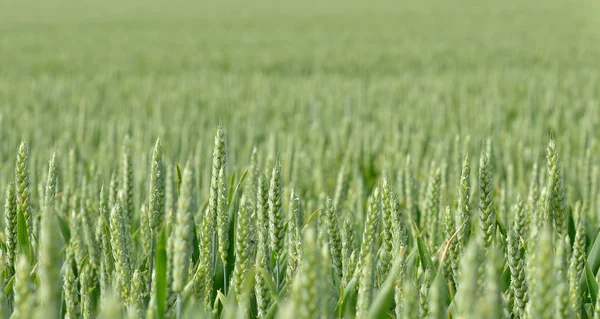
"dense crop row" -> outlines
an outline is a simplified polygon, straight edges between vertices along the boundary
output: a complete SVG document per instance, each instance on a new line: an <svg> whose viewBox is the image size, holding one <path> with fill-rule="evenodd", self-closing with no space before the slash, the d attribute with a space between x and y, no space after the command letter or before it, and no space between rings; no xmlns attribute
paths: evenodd
<svg viewBox="0 0 600 319"><path fill-rule="evenodd" d="M0 304L4 316L15 318L45 317L91 318L97 315L113 318L121 313L131 317L161 318L194 316L257 317L338 317L377 318L389 316L412 318L484 318L585 318L599 315L598 280L594 275L600 266L600 241L597 236L598 202L598 166L592 163L593 140L587 141L587 151L577 171L587 181L569 192L554 139L548 143L545 162L535 162L528 177L526 192L519 194L513 166L507 168L505 177L495 178L498 152L490 140L485 140L476 166L467 152L470 139L457 137L448 158L442 157L428 165L428 178L422 183L415 177L410 155L395 172L389 171L365 185L365 170L347 157L339 169L333 192L306 200L295 186L293 177L285 182L281 154L252 151L248 168L227 174L227 146L224 130L219 126L215 137L207 196L202 200L198 159L192 155L182 167L163 160L161 143L157 139L147 173L137 171L132 163L131 140L127 137L122 145L120 167L105 182L100 171L85 170L73 152L68 156L65 170L60 170L56 156L51 157L45 181L39 183L38 197L33 196L27 145L22 142L16 155L14 182L7 184L2 251L2 276L5 287ZM135 200L139 188L146 188L144 199ZM134 183L137 174L145 174L145 183ZM288 176L299 174L292 169Z"/></svg>

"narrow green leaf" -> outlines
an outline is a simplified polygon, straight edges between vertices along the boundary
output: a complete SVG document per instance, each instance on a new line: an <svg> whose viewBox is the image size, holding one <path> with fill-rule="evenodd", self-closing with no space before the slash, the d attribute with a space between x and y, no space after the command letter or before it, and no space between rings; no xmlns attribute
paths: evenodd
<svg viewBox="0 0 600 319"><path fill-rule="evenodd" d="M159 319L163 319L165 312L165 308L167 292L167 284L166 280L167 270L167 252L166 254L167 238L165 228L163 226L158 238L157 247L155 256L156 286L157 313Z"/></svg>
<svg viewBox="0 0 600 319"><path fill-rule="evenodd" d="M435 269L434 265L432 261L431 255L428 249L421 236L419 235L418 228L415 222L413 220L413 226L415 229L416 238L417 242L417 246L421 263L423 270L429 270L434 273Z"/></svg>
<svg viewBox="0 0 600 319"><path fill-rule="evenodd" d="M402 261L403 257L399 256L395 261L392 269L389 273L386 279L381 287L375 296L372 304L367 315L367 318L374 319L385 318L390 311L394 300L395 286L394 284L397 279L402 267ZM439 272L438 276L442 275ZM402 251L401 254L405 254Z"/></svg>
<svg viewBox="0 0 600 319"><path fill-rule="evenodd" d="M180 164L176 164L177 184L176 182L176 185L177 193L179 196L180 192L180 188L182 181L182 176L181 169L179 165Z"/></svg>
<svg viewBox="0 0 600 319"><path fill-rule="evenodd" d="M596 281L595 276L587 262L585 262L585 269L584 273L592 302L592 306L597 298L598 290L598 285Z"/></svg>
<svg viewBox="0 0 600 319"><path fill-rule="evenodd" d="M71 234L70 229L66 221L58 214L53 214L56 216L61 234L66 244L67 243L70 241Z"/></svg>
<svg viewBox="0 0 600 319"><path fill-rule="evenodd" d="M600 231L596 235L595 240L588 254L587 262L585 267L589 267L593 276L595 274L600 266ZM582 273L580 280L580 286L582 290L582 295L585 295L587 293L588 285L586 285L587 275L586 273Z"/></svg>
<svg viewBox="0 0 600 319"><path fill-rule="evenodd" d="M4 294L7 296L11 294L12 293L14 281L15 277L13 276L12 276L7 283L5 288L4 290Z"/></svg>
<svg viewBox="0 0 600 319"><path fill-rule="evenodd" d="M311 223L317 216L321 209L319 208L318 208L310 215L308 220L306 221L305 222L304 228L311 224Z"/></svg>
<svg viewBox="0 0 600 319"><path fill-rule="evenodd" d="M357 277L353 277L344 289L343 294L339 303L336 311L338 315L338 318L349 318L354 317L355 310L357 299L357 289L356 289L358 282Z"/></svg>
<svg viewBox="0 0 600 319"><path fill-rule="evenodd" d="M229 181L227 196L227 203L230 204L232 200L234 189L237 189L233 186L235 183L235 177L236 173L237 172L233 171Z"/></svg>
<svg viewBox="0 0 600 319"><path fill-rule="evenodd" d="M278 309L278 303L276 298L271 305L265 316L265 319L274 319Z"/></svg>
<svg viewBox="0 0 600 319"><path fill-rule="evenodd" d="M27 257L30 262L33 262L33 257L31 253L31 249L28 232L26 221L22 211L18 211L17 222L17 240L19 252Z"/></svg>

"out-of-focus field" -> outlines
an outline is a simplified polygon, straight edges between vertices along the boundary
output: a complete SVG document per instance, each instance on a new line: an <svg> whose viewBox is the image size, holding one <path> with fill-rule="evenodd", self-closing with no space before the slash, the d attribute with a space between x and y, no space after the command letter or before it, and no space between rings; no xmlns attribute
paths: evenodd
<svg viewBox="0 0 600 319"><path fill-rule="evenodd" d="M472 124L459 127L463 133L490 133L494 125L513 113L526 112L546 120L539 126L551 126L556 130L575 119L561 118L561 111L550 112L549 104L561 109L580 109L596 103L600 48L598 6L592 1L390 1L197 1L61 1L1 1L0 6L0 105L3 115L2 129L13 133L3 135L5 152L14 150L21 136L44 143L85 127L85 145L92 145L94 136L112 126L123 128L122 123L144 123L134 134L151 140L157 135L180 136L179 129L222 120L226 124L236 121L239 129L245 129L248 123L265 123L256 134L266 134L269 128L291 130L308 123L294 119L322 110L318 115L324 123L341 118L345 109L356 117L374 118L386 122L392 112L395 120L420 126L429 116L408 116L407 109L419 107L421 112L435 112L441 121ZM595 107L587 111L574 112L575 116L586 114L586 123L596 117ZM79 123L83 111L86 115L84 124ZM508 132L510 126L497 128ZM535 136L521 136L525 141ZM199 129L188 133L197 136Z"/></svg>
<svg viewBox="0 0 600 319"><path fill-rule="evenodd" d="M39 300L75 318L79 310L95 315L117 286L120 299L109 309L128 310L135 317L153 311L173 318L217 305L213 314L262 316L268 312L280 316L369 318L391 314L443 318L447 310L455 319L502 313L517 318L548 318L560 313L585 318L600 309L598 294L600 190L600 6L596 0L477 1L473 0L373 1L231 1L1 0L0 5L0 191L9 190L0 242L0 282L7 285L0 297L0 317L13 310L46 311L23 302L22 291L42 291ZM246 282L258 281L235 308L232 299L218 298L236 274ZM164 151L161 163L152 149L158 137ZM62 238L56 233L47 216L58 217ZM57 170L47 174L51 154L56 154ZM531 280L528 295L519 295L527 280ZM83 289L72 283L82 271ZM28 254L15 273L14 260ZM237 229L239 215L250 224ZM248 236L249 247L239 240L240 232ZM256 229L269 231L269 243ZM147 220L160 217L153 230ZM118 285L106 280L114 272ZM48 285L50 276L62 285ZM261 304L260 294L273 298ZM258 272L233 272L238 267ZM404 268L396 275L392 263ZM100 197L103 187L111 196Z"/></svg>

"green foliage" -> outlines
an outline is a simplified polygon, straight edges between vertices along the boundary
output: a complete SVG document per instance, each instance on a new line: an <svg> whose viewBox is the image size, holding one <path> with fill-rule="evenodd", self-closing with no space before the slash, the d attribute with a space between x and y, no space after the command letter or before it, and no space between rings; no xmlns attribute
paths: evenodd
<svg viewBox="0 0 600 319"><path fill-rule="evenodd" d="M403 2L384 0L377 3L335 0L315 2L260 0L244 3L236 0L156 2L63 0L36 2L0 1L1 66L0 91L0 188L6 193L0 240L0 318L278 318L295 317L318 318L594 318L600 313L598 286L600 263L600 167L597 162L600 128L597 0L559 1L446 2L438 0Z"/></svg>

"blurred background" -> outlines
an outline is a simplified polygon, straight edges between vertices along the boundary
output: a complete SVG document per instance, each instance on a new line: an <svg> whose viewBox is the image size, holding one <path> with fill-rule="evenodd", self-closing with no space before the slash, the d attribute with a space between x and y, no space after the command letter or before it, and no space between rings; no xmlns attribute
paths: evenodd
<svg viewBox="0 0 600 319"><path fill-rule="evenodd" d="M209 159L212 140L219 120L227 130L231 164L246 163L252 146L273 150L295 149L306 154L306 168L315 161L327 163L335 171L353 141L365 141L363 153L375 157L387 148L392 155L398 148L418 158L432 150L399 146L402 139L413 140L415 145L426 145L430 139L441 145L459 135L472 137L474 148L489 135L500 148L520 142L523 146L517 153L542 155L550 132L555 132L560 146L582 152L588 136L598 136L600 31L598 1L476 1L470 0L448 1L272 1L130 1L16 1L0 1L0 162L9 163L2 171L9 174L19 140L26 140L32 146L33 160L42 167L53 150L65 154L75 147L83 160L107 159L106 154L118 154L123 136L131 135L139 152L138 161L145 165L155 138L162 137L167 158L182 162L199 147ZM309 147L329 145L325 160ZM98 163L114 170L117 161L105 160Z"/></svg>

